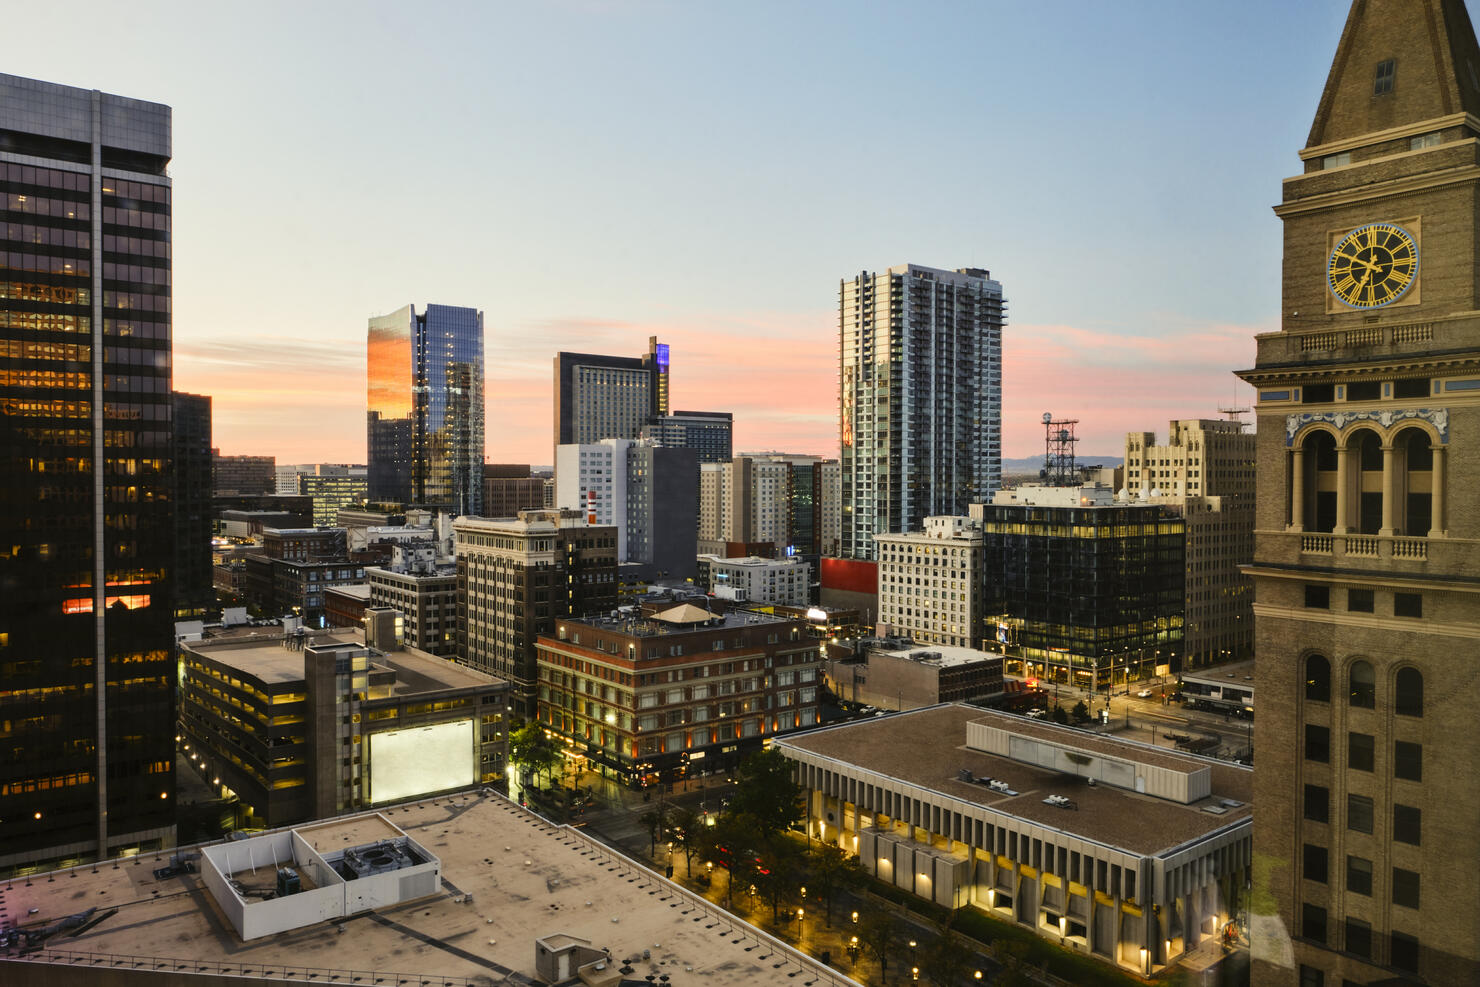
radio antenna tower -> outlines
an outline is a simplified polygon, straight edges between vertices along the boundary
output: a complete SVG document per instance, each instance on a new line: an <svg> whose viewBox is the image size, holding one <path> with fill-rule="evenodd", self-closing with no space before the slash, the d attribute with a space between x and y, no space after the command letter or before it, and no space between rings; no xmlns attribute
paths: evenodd
<svg viewBox="0 0 1480 987"><path fill-rule="evenodd" d="M1075 445L1077 440L1073 432L1078 420L1055 420L1051 412L1046 412L1041 416L1046 432L1046 446L1045 465L1040 475L1044 483L1051 486L1070 486L1079 483L1075 463Z"/></svg>

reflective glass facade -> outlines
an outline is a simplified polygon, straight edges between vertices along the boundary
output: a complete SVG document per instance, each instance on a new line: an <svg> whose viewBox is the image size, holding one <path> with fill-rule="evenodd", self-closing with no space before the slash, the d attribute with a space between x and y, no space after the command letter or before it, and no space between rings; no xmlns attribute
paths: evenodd
<svg viewBox="0 0 1480 987"><path fill-rule="evenodd" d="M483 313L471 308L431 305L420 315L409 305L393 313L369 320L367 356L367 430L369 499L446 508L456 514L481 514L484 440Z"/></svg>
<svg viewBox="0 0 1480 987"><path fill-rule="evenodd" d="M164 106L0 74L0 476L0 820L0 871L66 860L168 845L174 837L172 602L174 543L171 362L170 109Z"/></svg>
<svg viewBox="0 0 1480 987"><path fill-rule="evenodd" d="M981 522L985 632L1007 655L1007 670L1098 691L1160 674L1163 668L1179 671L1183 644L1185 521L1152 505L1059 508L1032 506L972 505L972 516Z"/></svg>

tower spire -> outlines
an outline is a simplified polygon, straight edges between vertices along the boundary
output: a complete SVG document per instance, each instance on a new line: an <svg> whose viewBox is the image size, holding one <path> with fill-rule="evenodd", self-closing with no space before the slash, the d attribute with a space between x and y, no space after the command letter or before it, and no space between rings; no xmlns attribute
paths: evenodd
<svg viewBox="0 0 1480 987"><path fill-rule="evenodd" d="M1466 113L1480 117L1480 51L1463 0L1354 0L1339 45L1309 136L1307 149L1328 146Z"/></svg>

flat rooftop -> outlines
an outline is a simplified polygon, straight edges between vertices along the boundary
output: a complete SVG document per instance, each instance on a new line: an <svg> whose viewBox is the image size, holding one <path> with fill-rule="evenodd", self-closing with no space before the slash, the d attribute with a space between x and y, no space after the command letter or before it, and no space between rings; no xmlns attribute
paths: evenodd
<svg viewBox="0 0 1480 987"><path fill-rule="evenodd" d="M1255 659L1250 659L1245 661L1220 665L1183 672L1181 677L1185 681L1190 680L1208 684L1225 685L1237 684L1241 688L1253 689L1255 670Z"/></svg>
<svg viewBox="0 0 1480 987"><path fill-rule="evenodd" d="M778 983L846 987L854 982L805 958L573 829L552 826L497 794L466 793L380 811L441 860L443 892L416 901L244 942L237 936L197 874L156 879L152 871L169 863L168 853L37 876L0 885L0 908L20 924L42 926L93 907L119 911L77 936L54 935L34 960L61 964L253 974L274 970L277 979L311 982L350 982L395 984L397 972L415 984L432 977L465 978L482 983L535 983L535 939L562 935L582 938L632 967L628 981L668 975L672 987L744 987ZM375 840L386 827L371 814L294 828L330 851Z"/></svg>
<svg viewBox="0 0 1480 987"><path fill-rule="evenodd" d="M304 651L283 647L283 630L277 626L236 630L187 644L188 649L212 660L255 676L265 683L289 683L304 680ZM403 649L372 656L371 663L393 668L399 673L394 695L437 690L485 686L503 681L485 673L415 649ZM305 633L302 640L305 645L320 647L338 645L364 646L364 633L362 628L333 628L329 630Z"/></svg>
<svg viewBox="0 0 1480 987"><path fill-rule="evenodd" d="M931 645L921 645L905 649L873 648L870 653L943 667L953 667L1003 659L1002 654L959 646Z"/></svg>
<svg viewBox="0 0 1480 987"><path fill-rule="evenodd" d="M778 738L774 746L809 752L1137 855L1157 855L1251 817L1252 769L960 704L948 704L823 728L801 736ZM982 722L1018 734L1098 753L1182 771L1210 768L1212 796L1187 805L1107 785L1088 786L1082 778L966 747L967 723ZM957 779L962 769L1007 782L1015 795ZM1067 796L1079 806L1077 812L1043 802L1050 795ZM1207 805L1220 806L1224 799L1242 803L1219 814L1202 811Z"/></svg>

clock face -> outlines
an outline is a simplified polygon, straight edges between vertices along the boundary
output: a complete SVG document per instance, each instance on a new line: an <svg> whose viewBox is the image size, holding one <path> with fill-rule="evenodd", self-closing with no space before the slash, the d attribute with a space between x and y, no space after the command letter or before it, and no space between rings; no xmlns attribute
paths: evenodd
<svg viewBox="0 0 1480 987"><path fill-rule="evenodd" d="M1418 247L1413 237L1401 227L1388 223L1374 223L1353 230L1342 238L1331 255L1328 265L1328 284L1333 294L1344 303L1355 308L1368 309L1384 306L1398 300L1415 281L1419 263Z"/></svg>

